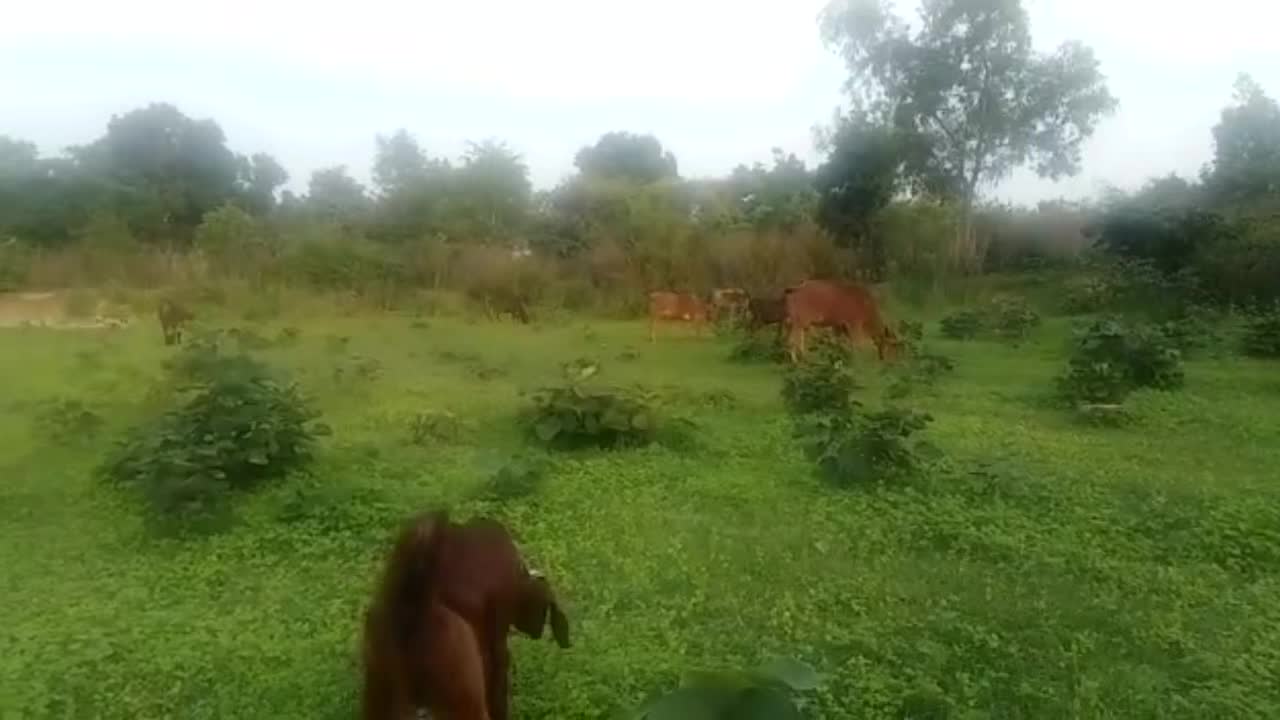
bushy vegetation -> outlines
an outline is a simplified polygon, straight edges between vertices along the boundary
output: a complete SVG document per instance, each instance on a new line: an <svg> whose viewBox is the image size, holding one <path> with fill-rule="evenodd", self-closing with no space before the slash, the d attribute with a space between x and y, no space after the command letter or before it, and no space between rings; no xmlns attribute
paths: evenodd
<svg viewBox="0 0 1280 720"><path fill-rule="evenodd" d="M858 387L844 358L830 353L815 352L805 361L789 367L783 381L782 395L785 406L791 414L799 416L814 413L846 413L852 401L852 392Z"/></svg>
<svg viewBox="0 0 1280 720"><path fill-rule="evenodd" d="M136 489L164 520L208 513L219 509L232 492L249 490L304 466L310 459L314 438L325 430L296 388L251 356L221 352L216 345L195 345L172 368L177 382L170 408L136 426L100 471L105 478L117 484Z"/></svg>
<svg viewBox="0 0 1280 720"><path fill-rule="evenodd" d="M656 408L657 394L638 388L603 387L589 382L599 371L599 366L591 362L576 361L565 366L565 382L561 385L542 388L532 393L523 420L531 436L541 443L557 449L574 449L584 447L618 448L639 446L653 441L660 430L661 417Z"/></svg>
<svg viewBox="0 0 1280 720"><path fill-rule="evenodd" d="M1009 295L999 295L982 309L964 309L949 314L941 320L940 327L944 336L952 339L967 340L986 335L1015 342L1024 340L1041 322L1040 316L1023 298Z"/></svg>
<svg viewBox="0 0 1280 720"><path fill-rule="evenodd" d="M1065 376L1059 380L1060 389L1065 396L1077 402L1114 404L1122 402L1132 391L1141 388L1172 390L1182 386L1184 379L1180 353L1161 329L1153 326L1133 326L1114 319L1103 319L1093 323L1078 334Z"/></svg>
<svg viewBox="0 0 1280 720"><path fill-rule="evenodd" d="M1257 357L1268 358L1280 358L1280 303L1252 318L1248 323L1243 341L1243 348L1246 354Z"/></svg>

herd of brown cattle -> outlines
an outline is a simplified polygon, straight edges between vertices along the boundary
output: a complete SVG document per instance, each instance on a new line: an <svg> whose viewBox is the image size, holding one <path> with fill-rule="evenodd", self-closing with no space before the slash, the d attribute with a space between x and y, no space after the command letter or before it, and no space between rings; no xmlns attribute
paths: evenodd
<svg viewBox="0 0 1280 720"><path fill-rule="evenodd" d="M876 301L868 289L862 286L823 280L810 280L785 289L780 297L752 297L742 289L716 289L707 301L693 294L659 291L649 293L650 340L655 342L658 322L684 322L693 324L698 335L709 320L725 317L742 322L753 331L772 324L786 331L788 351L793 362L806 355L806 334L814 327L832 328L844 334L852 345L860 336L872 341L881 360L888 359L895 353L898 343L894 333L883 321Z"/></svg>

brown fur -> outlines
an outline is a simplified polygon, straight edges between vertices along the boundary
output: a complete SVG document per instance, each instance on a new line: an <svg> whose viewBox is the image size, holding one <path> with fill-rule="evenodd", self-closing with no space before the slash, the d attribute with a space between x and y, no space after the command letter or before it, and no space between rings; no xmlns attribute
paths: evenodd
<svg viewBox="0 0 1280 720"><path fill-rule="evenodd" d="M858 285L846 285L823 280L809 280L785 291L786 319L789 331L788 336L789 353L793 362L806 353L805 332L814 326L831 327L841 329L852 344L860 333L871 339L876 347L878 356L882 361L892 355L896 344L896 337L882 320L876 300L866 288Z"/></svg>
<svg viewBox="0 0 1280 720"><path fill-rule="evenodd" d="M195 317L190 311L175 301L168 299L161 301L157 309L157 315L161 326L165 345L180 344L183 329Z"/></svg>
<svg viewBox="0 0 1280 720"><path fill-rule="evenodd" d="M749 299L747 309L749 317L748 327L752 332L768 325L782 325L786 319L786 304L784 296L761 298L753 297Z"/></svg>
<svg viewBox="0 0 1280 720"><path fill-rule="evenodd" d="M656 329L658 321L681 322L690 322L694 325L696 334L701 334L702 329L709 319L709 308L707 303L694 295L664 291L657 291L649 293L650 341L656 342Z"/></svg>
<svg viewBox="0 0 1280 720"><path fill-rule="evenodd" d="M732 320L736 321L738 317L744 314L750 299L749 294L741 288L718 288L712 291L711 306L714 316L718 319L726 315Z"/></svg>
<svg viewBox="0 0 1280 720"><path fill-rule="evenodd" d="M509 655L506 638L512 626L529 637L540 638L548 621L559 646L569 647L569 626L545 578L531 576L507 530L495 521L478 519L462 525L452 524L442 512L416 517L401 533L389 558L382 582L366 620L365 647L364 719L412 717L415 708L428 707L436 718L470 720L507 720L509 709Z"/></svg>

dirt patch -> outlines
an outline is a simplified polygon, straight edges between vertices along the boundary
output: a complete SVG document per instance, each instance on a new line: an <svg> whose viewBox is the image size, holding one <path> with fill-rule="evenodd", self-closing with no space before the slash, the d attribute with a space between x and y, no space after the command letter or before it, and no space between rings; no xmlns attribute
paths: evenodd
<svg viewBox="0 0 1280 720"><path fill-rule="evenodd" d="M0 293L0 327L12 327L33 326L72 329L89 329L127 326L134 320L127 309L78 291L62 291L58 292L34 292Z"/></svg>

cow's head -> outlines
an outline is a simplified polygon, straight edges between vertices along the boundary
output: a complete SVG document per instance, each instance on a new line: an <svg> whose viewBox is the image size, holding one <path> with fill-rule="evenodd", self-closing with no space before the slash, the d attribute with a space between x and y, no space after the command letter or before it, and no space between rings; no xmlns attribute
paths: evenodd
<svg viewBox="0 0 1280 720"><path fill-rule="evenodd" d="M559 607L549 583L543 574L535 570L530 570L517 592L514 625L522 633L533 639L540 639L548 622L551 626L553 637L560 648L570 648L569 621Z"/></svg>

